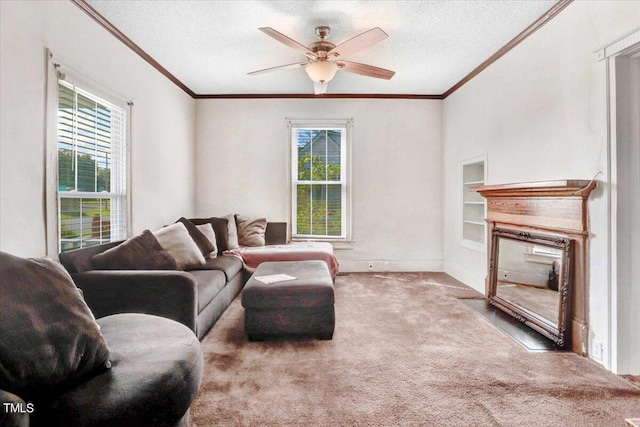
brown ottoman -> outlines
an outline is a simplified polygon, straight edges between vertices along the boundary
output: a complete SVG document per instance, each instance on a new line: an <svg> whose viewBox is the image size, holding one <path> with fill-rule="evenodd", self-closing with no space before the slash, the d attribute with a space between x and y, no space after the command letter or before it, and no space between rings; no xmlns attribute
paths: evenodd
<svg viewBox="0 0 640 427"><path fill-rule="evenodd" d="M335 323L334 300L334 285L325 261L288 261L286 262L265 262L260 264L246 284L242 292L241 302L245 310L245 332L250 340L256 340L304 336L312 336L322 339L332 339ZM273 275L286 274L296 279L266 284L256 279L256 277Z"/></svg>

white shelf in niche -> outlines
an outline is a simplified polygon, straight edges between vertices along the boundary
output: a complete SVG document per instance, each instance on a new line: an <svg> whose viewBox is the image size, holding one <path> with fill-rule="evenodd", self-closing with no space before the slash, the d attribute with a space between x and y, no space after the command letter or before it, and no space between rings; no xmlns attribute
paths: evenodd
<svg viewBox="0 0 640 427"><path fill-rule="evenodd" d="M486 156L482 156L477 158L467 160L462 163L462 180L463 184L461 189L462 193L462 245L468 248L479 251L486 251L486 226L485 222L486 210L486 201L481 195L474 191L469 190L471 187L484 185L486 181Z"/></svg>

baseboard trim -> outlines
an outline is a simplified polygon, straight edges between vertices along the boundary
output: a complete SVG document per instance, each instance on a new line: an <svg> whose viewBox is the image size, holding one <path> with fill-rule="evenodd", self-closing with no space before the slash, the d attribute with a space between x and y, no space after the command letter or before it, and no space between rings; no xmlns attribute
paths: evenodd
<svg viewBox="0 0 640 427"><path fill-rule="evenodd" d="M589 353L588 342L588 325L584 322L580 320L575 318L571 318L570 322L571 334L571 347L573 352L581 355L587 357L591 357ZM605 362L596 360L597 363L603 364Z"/></svg>
<svg viewBox="0 0 640 427"><path fill-rule="evenodd" d="M358 260L339 260L340 266L340 272L344 273L367 272L417 272L421 271L436 272L444 272L442 260L383 260L364 261ZM369 267L371 263L372 268Z"/></svg>

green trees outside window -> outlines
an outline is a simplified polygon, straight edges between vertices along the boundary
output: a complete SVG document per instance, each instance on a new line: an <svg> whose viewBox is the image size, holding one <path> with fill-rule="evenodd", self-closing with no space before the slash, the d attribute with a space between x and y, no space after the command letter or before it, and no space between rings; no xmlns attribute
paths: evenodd
<svg viewBox="0 0 640 427"><path fill-rule="evenodd" d="M343 129L298 129L296 133L297 157L297 173L295 185L296 211L296 229L293 234L299 235L323 237L338 237L343 235L343 195L344 183L342 159Z"/></svg>
<svg viewBox="0 0 640 427"><path fill-rule="evenodd" d="M126 208L126 197L123 193L124 185L124 153L126 117L126 111L101 100L69 83L60 80L58 87L57 133L58 205L58 223L60 252L107 242L124 236L126 229L120 229L122 225L127 226L123 216ZM112 233L112 222L118 225L116 234Z"/></svg>

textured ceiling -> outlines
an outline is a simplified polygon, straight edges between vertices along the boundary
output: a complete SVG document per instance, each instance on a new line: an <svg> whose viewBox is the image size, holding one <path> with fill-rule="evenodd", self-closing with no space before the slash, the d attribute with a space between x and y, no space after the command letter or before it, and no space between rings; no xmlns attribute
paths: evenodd
<svg viewBox="0 0 640 427"><path fill-rule="evenodd" d="M251 71L305 60L304 55L280 43L259 31L258 27L270 27L305 45L316 41L314 27L324 25L331 27L330 41L337 44L374 27L381 27L389 37L376 45L343 58L396 71L396 76L387 81L340 71L329 84L328 94L441 94L445 92L551 8L557 2L540 0L496 1L209 1L86 0L92 7L196 94L313 94L313 84L302 69L290 69L252 76L246 74Z"/></svg>

